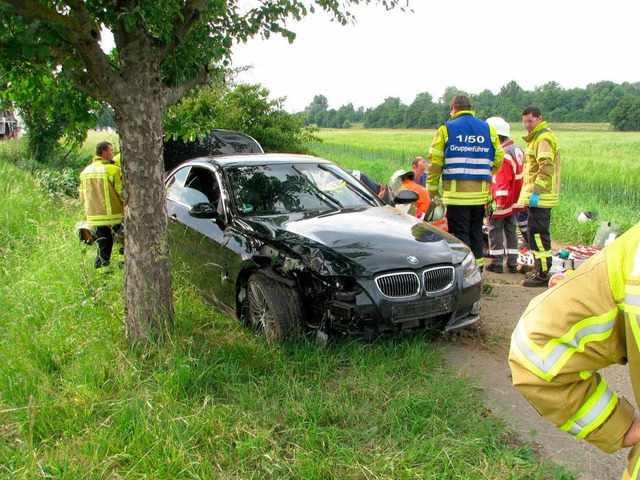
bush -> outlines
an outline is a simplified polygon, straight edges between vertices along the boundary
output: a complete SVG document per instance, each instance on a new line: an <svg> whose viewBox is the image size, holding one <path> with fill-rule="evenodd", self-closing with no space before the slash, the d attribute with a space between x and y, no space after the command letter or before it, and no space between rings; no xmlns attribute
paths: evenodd
<svg viewBox="0 0 640 480"><path fill-rule="evenodd" d="M29 157L24 140L11 140L0 143L0 157L5 161L33 174L37 185L48 195L52 197L63 195L74 197L78 197L79 173L91 161L91 156L81 153L71 153L64 156L59 154L51 157L48 164L44 165ZM63 150L57 149L58 154Z"/></svg>
<svg viewBox="0 0 640 480"><path fill-rule="evenodd" d="M52 170L38 170L36 173L36 184L45 191L49 196L54 197L64 195L72 197L76 197L78 193L79 183L79 173L75 170L71 168L64 168L60 171Z"/></svg>
<svg viewBox="0 0 640 480"><path fill-rule="evenodd" d="M612 111L610 116L612 124L616 130L623 131L640 131L640 98L630 95L625 95L620 100L616 106Z"/></svg>

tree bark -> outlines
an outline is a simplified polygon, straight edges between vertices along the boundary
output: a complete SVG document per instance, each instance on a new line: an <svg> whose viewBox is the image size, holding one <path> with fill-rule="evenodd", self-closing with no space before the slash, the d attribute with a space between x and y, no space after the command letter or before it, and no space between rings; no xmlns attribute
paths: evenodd
<svg viewBox="0 0 640 480"><path fill-rule="evenodd" d="M125 212L124 218L125 238L125 278L124 289L126 338L131 343L145 343L158 340L173 324L174 310L172 298L169 250L167 232L166 195L164 184L165 175L162 157L162 116L164 105L160 87L154 93L147 82L127 82L135 90L129 92L126 108L115 106L118 127L122 148L123 181Z"/></svg>

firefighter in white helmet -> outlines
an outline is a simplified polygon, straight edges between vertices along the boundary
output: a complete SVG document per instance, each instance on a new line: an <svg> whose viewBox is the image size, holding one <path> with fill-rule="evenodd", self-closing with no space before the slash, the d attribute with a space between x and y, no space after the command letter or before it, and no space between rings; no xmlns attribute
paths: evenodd
<svg viewBox="0 0 640 480"><path fill-rule="evenodd" d="M612 364L628 364L636 404L640 403L640 222L600 252L593 256L565 280L532 300L512 334L509 361L514 386L529 400L539 413L569 434L589 442L608 453L632 446L623 479L638 479L640 472L640 418L630 402L613 391L598 371Z"/></svg>
<svg viewBox="0 0 640 480"><path fill-rule="evenodd" d="M489 248L490 263L485 267L489 271L502 274L504 270L503 261L506 256L507 268L510 273L516 273L518 253L517 213L525 209L516 203L521 191L523 180L523 173L524 151L510 137L510 124L500 117L490 117L485 122L494 127L498 135L505 154L501 168L492 178L491 191L492 198L496 203L496 208L486 220Z"/></svg>

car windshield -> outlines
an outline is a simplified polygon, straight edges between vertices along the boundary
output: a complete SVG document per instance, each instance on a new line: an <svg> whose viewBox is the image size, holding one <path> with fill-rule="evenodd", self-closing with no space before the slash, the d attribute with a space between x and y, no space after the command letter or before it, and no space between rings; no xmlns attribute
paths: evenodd
<svg viewBox="0 0 640 480"><path fill-rule="evenodd" d="M363 187L358 185L356 181L333 165L327 164L273 164L269 165L249 165L232 167L227 169L231 190L240 215L244 216L281 214L313 210L330 211L375 206L375 200L363 191Z"/></svg>

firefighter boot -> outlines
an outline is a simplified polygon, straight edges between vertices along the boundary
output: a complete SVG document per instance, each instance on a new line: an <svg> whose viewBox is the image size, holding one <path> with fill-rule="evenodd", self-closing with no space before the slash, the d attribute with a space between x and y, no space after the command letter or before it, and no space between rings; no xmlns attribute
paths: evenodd
<svg viewBox="0 0 640 480"><path fill-rule="evenodd" d="M532 275L528 278L523 281L522 284L525 287L548 287L549 279L549 274L548 276L549 269L548 262L544 259L535 259L535 269ZM545 261L546 268L543 270L542 262Z"/></svg>

